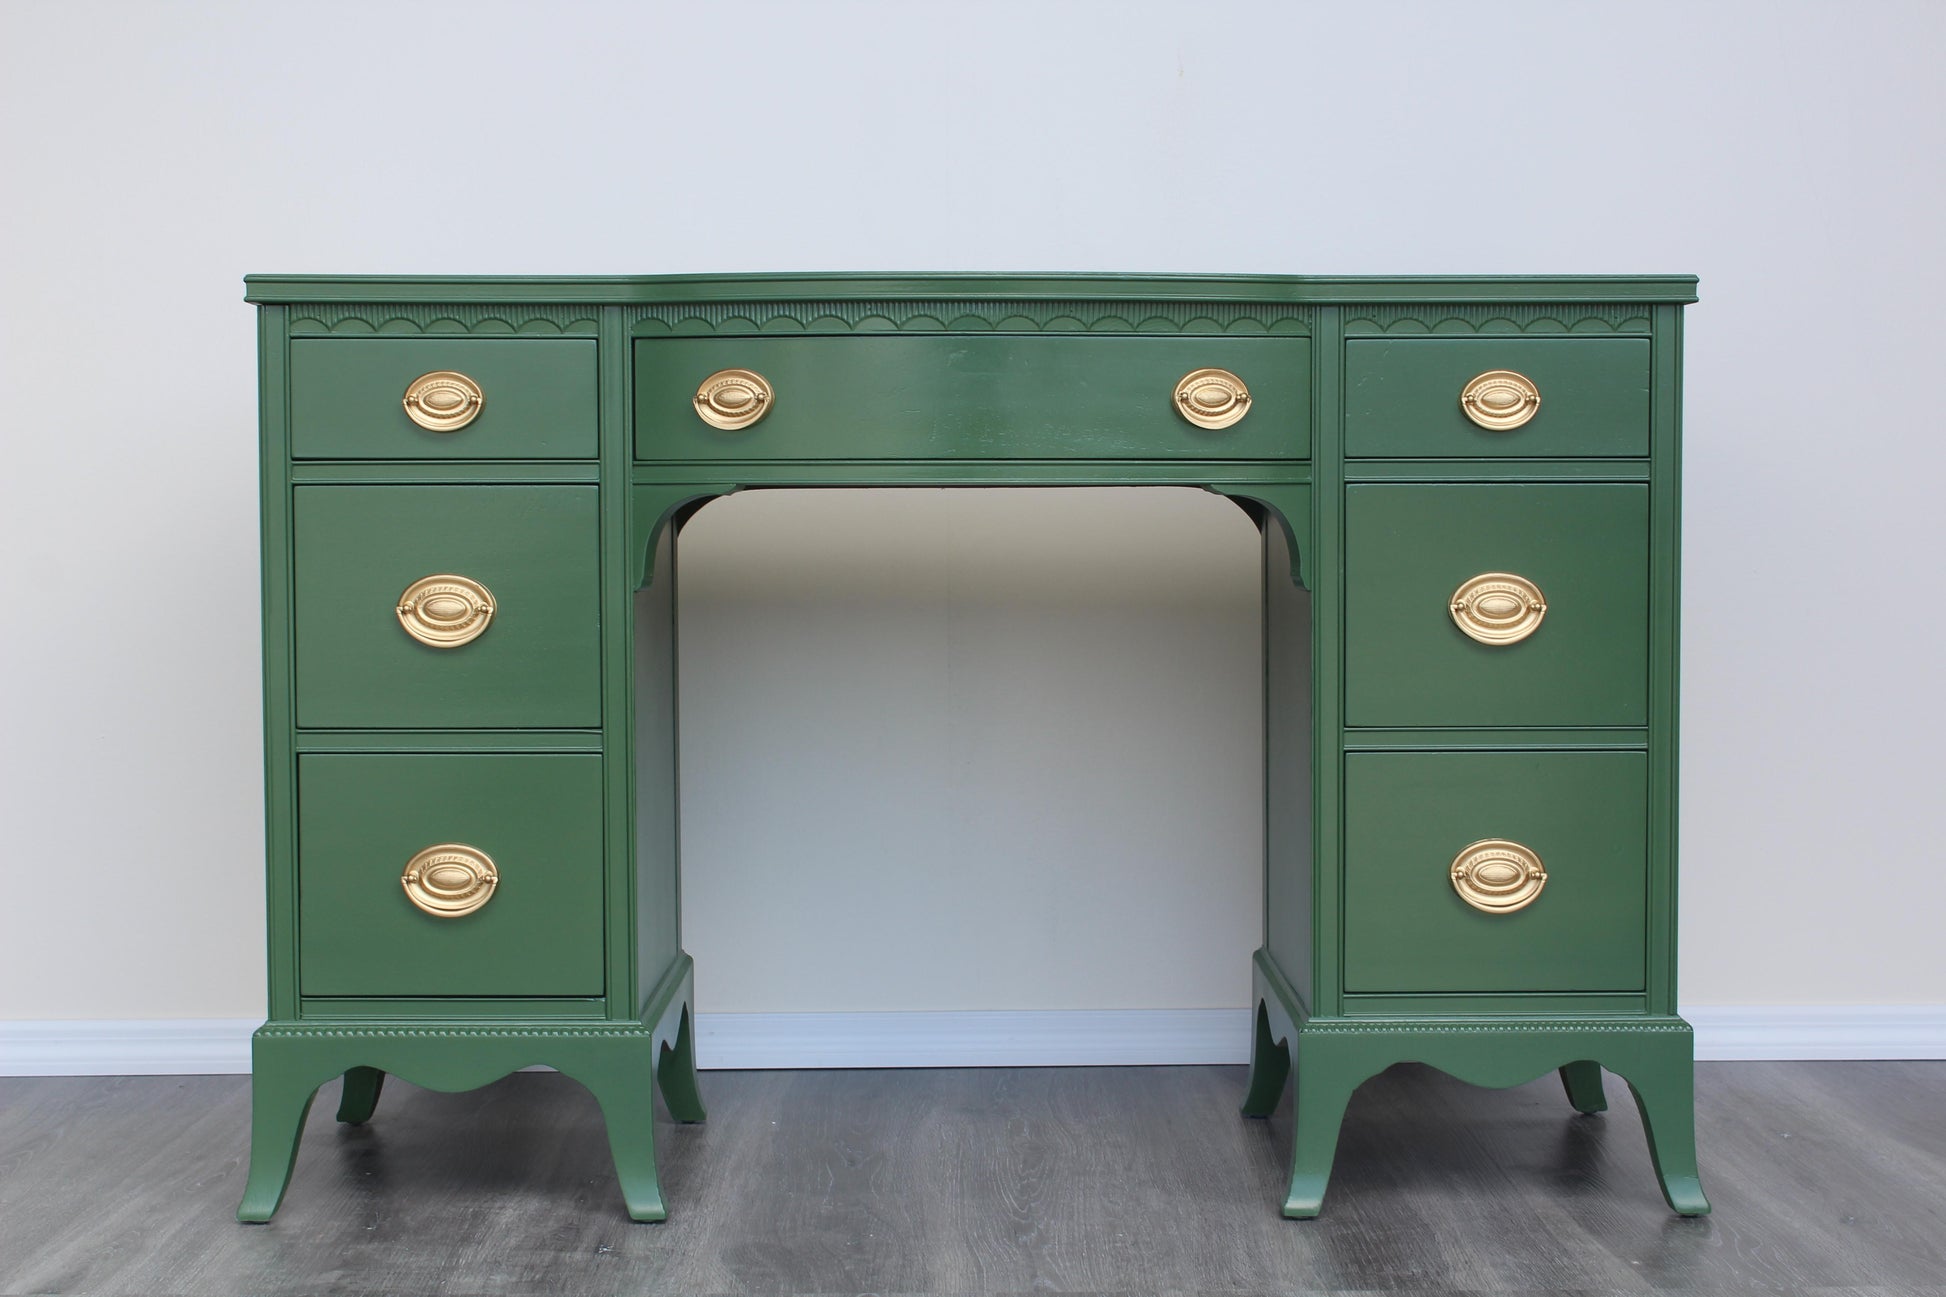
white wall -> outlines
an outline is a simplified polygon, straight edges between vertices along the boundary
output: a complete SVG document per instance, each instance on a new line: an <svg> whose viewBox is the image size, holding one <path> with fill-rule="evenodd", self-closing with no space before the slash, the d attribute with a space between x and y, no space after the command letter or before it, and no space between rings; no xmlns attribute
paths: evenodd
<svg viewBox="0 0 1946 1297"><path fill-rule="evenodd" d="M1689 330L1682 960L1689 1003L1946 1002L1937 738L1942 715L1940 343L1944 5L1755 3L1352 5L1348 4L9 4L0 9L0 526L5 697L0 803L0 1018L240 1017L262 1011L253 317L239 299L243 272L619 272L790 269L1700 273ZM1076 501L952 496L943 515L906 498L734 500L698 517L690 548L689 931L707 1009L1240 1005L1255 897L1247 534L1219 501L1161 495ZM1061 901L1062 926L994 935L1008 907L982 875ZM752 814L749 766L725 736L750 723L773 735ZM771 907L748 931L732 921L731 887ZM1052 876L1079 858L1101 888L1084 893ZM1178 864L1201 852L1207 893L1185 887ZM964 792L935 777L971 766Z"/></svg>

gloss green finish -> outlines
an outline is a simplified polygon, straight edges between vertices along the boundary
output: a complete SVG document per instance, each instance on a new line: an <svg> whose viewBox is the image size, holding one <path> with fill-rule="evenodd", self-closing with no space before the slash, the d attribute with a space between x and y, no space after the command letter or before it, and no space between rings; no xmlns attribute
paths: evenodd
<svg viewBox="0 0 1946 1297"><path fill-rule="evenodd" d="M1642 726L1648 722L1648 488L1636 484L1357 484L1346 489L1346 725L1357 727ZM1538 584L1548 604L1542 623L1529 638L1507 645L1484 645L1463 634L1450 615L1450 597L1464 581L1485 572L1513 572Z"/></svg>
<svg viewBox="0 0 1946 1297"><path fill-rule="evenodd" d="M1459 456L1557 458L1647 455L1649 448L1650 343L1648 339L1532 338L1438 338L1351 340L1345 347L1346 398L1345 443L1347 456L1401 458ZM1525 425L1509 430L1484 429L1467 417L1458 400L1467 383L1480 373L1497 369L1517 371L1534 383L1541 397L1538 411Z"/></svg>
<svg viewBox="0 0 1946 1297"><path fill-rule="evenodd" d="M1194 486L1228 495L1264 530L1265 944L1255 957L1256 1048L1246 1111L1267 1113L1296 1070L1289 1216L1320 1209L1342 1114L1362 1080L1395 1061L1421 1061L1489 1086L1560 1072L1564 1123L1600 1107L1600 1066L1625 1079L1643 1110L1664 1195L1679 1213L1707 1211L1695 1173L1689 1030L1673 1012L1681 304L1695 299L1688 277L806 276L597 278L258 277L262 469L270 1021L257 1038L251 1167L241 1217L265 1220L281 1195L306 1107L320 1082L348 1075L342 1113L383 1123L382 1077L460 1089L534 1062L562 1067L598 1094L631 1217L660 1220L651 1089L680 1121L703 1116L694 1074L693 977L681 947L676 650L679 529L703 502L742 489L833 486ZM371 994L299 995L300 820L313 821L299 764L475 761L579 762L599 769L594 805L598 993L547 995L544 976L497 995L412 995L396 977ZM347 458L293 456L293 443L347 445L338 406L358 385L292 400L293 357L315 347L402 347L404 359L486 344L545 369L553 355L591 356L592 395L549 430L584 458L533 458L455 439L433 451L337 450ZM572 592L589 634L489 683L463 666L395 688L413 664L392 654L397 583L373 601L350 585L438 533L505 552L528 591ZM1517 831L1463 827L1485 799L1529 815L1514 786L1554 791L1534 824L1555 879L1529 918L1575 910L1582 959L1516 925L1510 954L1453 924L1443 839L1428 893L1416 866L1436 835ZM1453 586L1476 571L1528 564L1552 601L1548 621L1517 657L1524 676L1479 670L1444 611ZM763 370L757 355L800 358L769 421L727 441L701 430L687 404L700 375L662 375L638 391L639 359L690 355ZM1192 433L1166 403L1175 378L1158 355L1243 371L1260 403L1229 435ZM1457 384L1484 368L1518 368L1542 382L1543 414L1522 434L1484 434L1458 421ZM573 533L521 535L534 491L584 495ZM1633 842L1635 895L1573 864ZM375 621L310 637L309 606ZM409 499L439 527L406 529L383 508ZM498 798L532 825L548 818L525 789ZM1216 355L1283 357L1265 380ZM1590 880L1616 892L1598 922L1579 889ZM388 692L427 699L425 714L371 705ZM1440 570L1470 544L1495 557L1461 572ZM369 888L340 898L346 914L380 902ZM572 942L543 939L535 958L565 958ZM1465 786L1464 806L1438 807L1442 785ZM1393 912L1435 935L1403 940ZM1578 682L1560 665L1577 639ZM1613 780L1551 773L1622 770ZM380 890L402 901L394 867Z"/></svg>
<svg viewBox="0 0 1946 1297"><path fill-rule="evenodd" d="M1638 991L1644 986L1647 758L1635 752L1389 752L1352 754L1345 759L1345 989L1349 992L1553 992ZM1449 866L1462 848L1485 838L1509 838L1537 852L1549 876L1536 901L1513 914L1486 914L1464 903L1451 884Z"/></svg>
<svg viewBox="0 0 1946 1297"><path fill-rule="evenodd" d="M1620 1076L1636 1099L1664 1200L1680 1216L1706 1215L1711 1209L1700 1185L1694 1148L1693 1039L1688 1023L1669 1015L1594 1016L1446 1014L1378 1022L1312 1017L1268 956L1260 950L1255 963L1256 1012L1251 1065L1243 1107L1246 1117L1269 1117L1293 1071L1297 1078L1292 1124L1292 1173L1281 1212L1290 1219L1310 1219L1321 1212L1344 1114L1361 1084L1397 1062L1427 1061L1465 1082L1501 1089L1567 1069L1568 1107L1587 1113L1598 1109L1589 1069L1598 1065Z"/></svg>
<svg viewBox="0 0 1946 1297"><path fill-rule="evenodd" d="M949 336L850 338L683 338L638 340L635 345L636 452L639 458L686 460L941 459L1303 459L1309 453L1309 341L1303 338ZM750 427L724 432L702 421L692 403L700 383L714 372L732 368L754 369L776 392L771 411ZM1233 371L1250 390L1250 408L1239 422L1225 429L1202 429L1180 415L1170 399L1178 381L1193 370L1214 367Z"/></svg>
<svg viewBox="0 0 1946 1297"><path fill-rule="evenodd" d="M587 340L436 338L417 339L298 339L290 342L292 453L298 459L423 460L593 459L597 453L595 344ZM459 371L480 385L484 399L478 417L450 433L426 430L409 419L402 402L407 386L422 374L442 370Z"/></svg>
<svg viewBox="0 0 1946 1297"><path fill-rule="evenodd" d="M601 630L596 488L574 486L300 486L294 491L296 587L297 723L308 728L442 728L594 727L602 724L600 684ZM443 649L423 645L409 636L396 617L397 599L413 581L433 574L457 574L479 581L493 593L498 608L485 632L468 644Z"/></svg>
<svg viewBox="0 0 1946 1297"><path fill-rule="evenodd" d="M1030 302L1040 317L1059 318L1063 301L1306 303L1565 304L1624 302L1685 304L1697 301L1695 275L1418 275L1384 276L1032 274L980 273L932 274L855 274L838 272L800 274L576 276L247 275L245 300L256 304L341 303L518 304L522 303L629 304L677 303L724 304L786 300L1001 300Z"/></svg>
<svg viewBox="0 0 1946 1297"><path fill-rule="evenodd" d="M432 1019L411 1023L312 1024L272 1020L253 1035L251 1162L237 1219L250 1224L269 1221L282 1201L312 1100L326 1082L364 1069L389 1074L424 1088L443 1091L472 1090L527 1066L550 1066L591 1090L604 1115L625 1211L632 1220L654 1222L668 1216L656 1173L654 1093L659 1087L671 1118L680 1122L704 1121L705 1112L695 1074L692 965L684 955L671 966L636 1015L625 1021L589 1023L539 1017L491 1024ZM478 1190L483 1211L496 1201L496 1189L484 1185ZM492 1132L453 1132L454 1139L491 1137Z"/></svg>
<svg viewBox="0 0 1946 1297"><path fill-rule="evenodd" d="M603 994L601 759L587 755L315 754L299 758L300 989L307 996L589 996ZM484 907L459 917L433 917L412 906L399 880L407 861L423 848L451 841L475 847L493 859L501 879Z"/></svg>

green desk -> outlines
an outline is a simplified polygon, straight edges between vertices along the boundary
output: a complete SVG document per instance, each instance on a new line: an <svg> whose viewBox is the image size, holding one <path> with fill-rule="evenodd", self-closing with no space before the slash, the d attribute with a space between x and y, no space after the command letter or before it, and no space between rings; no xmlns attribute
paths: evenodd
<svg viewBox="0 0 1946 1297"><path fill-rule="evenodd" d="M341 1121L370 1119L386 1073L451 1091L544 1063L581 1080L601 1103L629 1215L659 1221L653 1086L678 1122L704 1119L694 1064L692 969L679 936L674 663L676 552L683 521L707 500L738 490L835 486L1191 485L1232 498L1262 532L1266 757L1265 928L1255 959L1254 1054L1243 1114L1265 1116L1297 1075L1290 1217L1320 1211L1343 1112L1356 1086L1392 1063L1416 1059L1481 1085L1509 1086L1557 1069L1574 1109L1601 1110L1603 1066L1625 1079L1642 1111L1666 1198L1677 1213L1707 1212L1693 1153L1691 1029L1674 1013L1680 306L1695 299L1693 278L912 277L338 278L258 276L264 570L270 1019L254 1038L253 1151L241 1219L264 1221L278 1208L314 1092L342 1075Z"/></svg>

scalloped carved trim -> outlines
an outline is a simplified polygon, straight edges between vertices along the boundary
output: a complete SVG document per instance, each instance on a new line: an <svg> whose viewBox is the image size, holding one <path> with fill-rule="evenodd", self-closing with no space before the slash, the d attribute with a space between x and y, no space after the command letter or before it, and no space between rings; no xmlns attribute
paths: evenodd
<svg viewBox="0 0 1946 1297"><path fill-rule="evenodd" d="M1309 335L1315 308L1303 305L1199 302L904 300L866 300L675 304L628 308L628 321L635 336L797 333L1093 333L1098 334Z"/></svg>
<svg viewBox="0 0 1946 1297"><path fill-rule="evenodd" d="M533 306L366 304L350 305L310 304L294 307L290 327L292 334L325 334L339 336L416 336L423 335L530 336L595 335L599 329L595 308L584 306Z"/></svg>
<svg viewBox="0 0 1946 1297"><path fill-rule="evenodd" d="M1455 334L1466 336L1481 334L1648 334L1652 321L1639 305L1622 303L1582 305L1486 305L1464 306L1385 305L1351 308L1345 326L1346 334Z"/></svg>

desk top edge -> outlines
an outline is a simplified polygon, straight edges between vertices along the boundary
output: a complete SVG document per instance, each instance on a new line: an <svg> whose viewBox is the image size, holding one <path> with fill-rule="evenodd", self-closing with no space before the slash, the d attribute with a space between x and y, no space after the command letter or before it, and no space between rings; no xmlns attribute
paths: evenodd
<svg viewBox="0 0 1946 1297"><path fill-rule="evenodd" d="M1329 305L1401 303L1576 303L1613 302L1687 304L1697 300L1695 275L1486 276L1454 275L1393 276L876 274L808 273L633 276L442 276L253 274L245 277L245 301L259 305L334 303L447 303L641 305L784 300L904 299L949 300L1162 300Z"/></svg>

